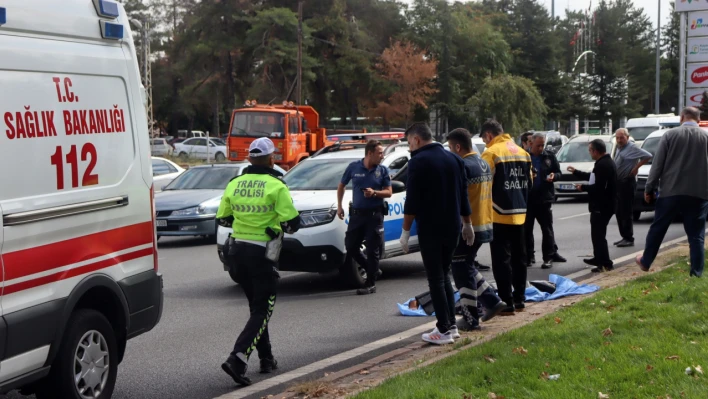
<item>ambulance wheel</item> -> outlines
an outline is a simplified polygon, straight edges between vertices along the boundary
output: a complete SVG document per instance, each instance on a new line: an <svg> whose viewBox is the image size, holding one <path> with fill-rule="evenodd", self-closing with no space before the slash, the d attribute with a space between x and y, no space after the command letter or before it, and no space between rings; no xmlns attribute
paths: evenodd
<svg viewBox="0 0 708 399"><path fill-rule="evenodd" d="M219 152L215 155L215 160L218 162L223 162L225 159L225 155L223 153Z"/></svg>
<svg viewBox="0 0 708 399"><path fill-rule="evenodd" d="M37 394L37 399L60 398L86 399L93 398L106 399L112 396L116 380L118 361L118 349L114 329L102 313L92 309L80 309L74 312L67 324L67 328L57 355L51 367L51 372Z"/></svg>

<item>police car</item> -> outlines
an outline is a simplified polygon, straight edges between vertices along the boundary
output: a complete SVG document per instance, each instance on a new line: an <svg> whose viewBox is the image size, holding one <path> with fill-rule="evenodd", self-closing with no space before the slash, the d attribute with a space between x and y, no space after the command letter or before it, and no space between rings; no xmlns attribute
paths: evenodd
<svg viewBox="0 0 708 399"><path fill-rule="evenodd" d="M357 287L363 286L366 280L365 265L360 265L353 262L345 262L346 252L344 241L348 220L348 204L352 197L352 192L347 190L342 204L346 214L345 221L336 217L337 203L337 187L346 168L352 162L364 158L364 149L355 149L345 151L322 154L302 161L286 174L283 179L288 186L296 208L300 213L302 221L300 230L292 235L286 235L280 257L280 270L285 271L316 272L326 272L338 270L347 283ZM397 163L404 163L392 178L393 196L387 200L389 213L384 219L384 236L385 244L382 259L404 254L399 243L403 221L403 209L406 195L404 183L407 179L407 161L411 157L407 151L395 151L386 156L382 164L387 167ZM217 245L220 258L223 264L222 248L231 230L220 226L218 230ZM411 229L409 245L412 252L418 250L418 239L415 223ZM225 270L231 272L224 263Z"/></svg>

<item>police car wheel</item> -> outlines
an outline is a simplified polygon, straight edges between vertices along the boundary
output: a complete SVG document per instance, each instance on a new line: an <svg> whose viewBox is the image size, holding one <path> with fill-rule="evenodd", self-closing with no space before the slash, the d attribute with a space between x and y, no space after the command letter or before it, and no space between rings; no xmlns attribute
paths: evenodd
<svg viewBox="0 0 708 399"><path fill-rule="evenodd" d="M116 380L118 361L118 349L114 329L103 314L93 309L81 309L74 312L68 323L57 356L52 364L48 380L37 393L37 399L56 398L71 398L78 399L101 398L110 398L113 392Z"/></svg>
<svg viewBox="0 0 708 399"><path fill-rule="evenodd" d="M231 267L228 269L228 273L230 277L232 280L233 281L238 284L238 278L236 273L235 268Z"/></svg>

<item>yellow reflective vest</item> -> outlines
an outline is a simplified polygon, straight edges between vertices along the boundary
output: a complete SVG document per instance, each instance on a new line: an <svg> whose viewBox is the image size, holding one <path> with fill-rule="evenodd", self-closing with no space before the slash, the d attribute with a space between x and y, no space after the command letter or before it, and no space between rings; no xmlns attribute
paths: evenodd
<svg viewBox="0 0 708 399"><path fill-rule="evenodd" d="M228 184L220 203L216 218L221 219L233 216L232 237L238 240L261 241L265 242L271 239L265 229L269 227L274 231L278 233L282 232L281 224L296 219L300 215L295 208L287 186L279 177L279 173L271 168L253 166L249 166L242 175L235 178Z"/></svg>

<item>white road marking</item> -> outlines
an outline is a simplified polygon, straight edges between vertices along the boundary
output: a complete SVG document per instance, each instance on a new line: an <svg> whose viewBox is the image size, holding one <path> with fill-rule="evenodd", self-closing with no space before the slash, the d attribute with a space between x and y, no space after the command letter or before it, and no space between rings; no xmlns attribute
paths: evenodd
<svg viewBox="0 0 708 399"><path fill-rule="evenodd" d="M590 215L590 213L589 212L585 213L569 216L557 219L560 220L565 220L574 218L584 216Z"/></svg>
<svg viewBox="0 0 708 399"><path fill-rule="evenodd" d="M247 387L225 394L213 399L240 399L292 381L334 365L382 348L395 343L423 333L430 330L436 326L436 320L391 336L313 363L268 379L259 382ZM632 259L637 255L643 253L643 249L634 253L613 260L614 263L620 263ZM564 276L572 280L592 273L589 269L580 271ZM664 248L687 240L687 235L664 243L659 248ZM572 217L583 216L581 215L570 216Z"/></svg>
<svg viewBox="0 0 708 399"><path fill-rule="evenodd" d="M316 362L252 385L221 396L215 399L238 399L243 398L291 381L334 365L367 353L423 333L432 330L437 322L433 321L428 323L371 343L362 346Z"/></svg>

